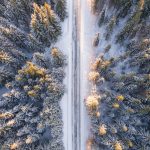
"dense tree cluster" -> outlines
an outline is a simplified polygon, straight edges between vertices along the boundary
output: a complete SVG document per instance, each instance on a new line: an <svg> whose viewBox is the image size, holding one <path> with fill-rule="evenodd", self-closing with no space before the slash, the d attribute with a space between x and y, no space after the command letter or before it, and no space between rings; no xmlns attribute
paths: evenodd
<svg viewBox="0 0 150 150"><path fill-rule="evenodd" d="M64 20L66 16L66 2L62 0L59 2L59 1L47 4L45 0L36 0L38 1L30 0L1 0L0 3L0 51L1 55L0 60L1 65L0 66L0 86L4 86L7 82L12 80L17 72L17 70L21 68L24 64L26 60L30 60L33 53L36 52L40 52L44 51L44 48L51 45L54 42L56 42L57 38L61 33L60 20ZM9 56L11 60L9 63L3 60L5 56ZM55 14L56 11L63 15L63 19ZM62 9L58 4L61 3Z"/></svg>
<svg viewBox="0 0 150 150"><path fill-rule="evenodd" d="M60 108L59 103L64 93L64 88L63 81L64 75L65 56L57 49L58 57L53 54L56 48L53 48L49 56L42 53L35 53L33 58L33 62L28 62L22 69L18 71L18 75L16 75L15 79L16 80L6 85L11 89L11 92L4 94L0 101L0 144L2 149L28 149L32 148L37 149L46 147L50 149L56 149L61 150L63 149L62 136L62 125L63 127L62 118L62 113ZM58 65L59 64L55 62L63 62Z"/></svg>
<svg viewBox="0 0 150 150"><path fill-rule="evenodd" d="M2 17L0 17L0 49L1 55L0 60L1 64L0 69L0 84L3 86L7 81L7 79L12 80L10 79L14 79L14 75L16 74L18 69L20 69L27 59L30 59L30 57L28 54L32 53L36 51L43 51L44 48L43 47L42 43L40 43L30 34L28 34L22 31L18 28L10 23L9 21ZM9 55L9 62L7 61L3 61L4 59L8 59L4 57L8 57Z"/></svg>
<svg viewBox="0 0 150 150"><path fill-rule="evenodd" d="M102 39L107 41L108 45L101 50L100 54L91 65L91 71L89 74L89 80L92 86L91 92L85 103L91 120L91 137L92 145L95 149L112 150L110 149L119 150L150 150L150 126L149 128L150 120L150 88L150 66L149 68L150 60L150 35L149 37L150 29L150 18L148 17L150 14L149 0L142 0L132 1L124 0L116 1L114 0L109 2L109 6L102 9L100 13L100 20L99 25L105 27L106 30L103 36L107 38ZM124 16L126 20L119 31L114 34L114 30L116 30ZM122 52L114 48L114 45L121 45L124 49ZM109 9L112 11L112 6L114 11L110 14ZM95 95L98 96L96 100ZM113 42L109 42L112 40L113 38Z"/></svg>
<svg viewBox="0 0 150 150"><path fill-rule="evenodd" d="M57 38L61 33L60 20L63 21L66 16L66 6L65 1L61 0L54 3L56 5L47 4L45 0L1 0L0 3L0 89L5 86L8 88L8 92L0 96L0 149L7 150L22 150L37 149L41 150L52 149L63 150L64 148L62 140L63 132L62 112L60 106L60 101L65 91L63 80L65 76L64 69L66 63L66 59L62 52L58 48L54 47L49 51L45 51L45 48L49 47L54 42L56 42Z"/></svg>
<svg viewBox="0 0 150 150"><path fill-rule="evenodd" d="M45 3L44 6L39 7L38 5L34 3L34 13L32 14L31 27L31 31L34 36L41 42L46 46L50 46L52 42L56 42L57 39L60 34L61 36L61 28L59 24L59 21L57 17L49 4Z"/></svg>

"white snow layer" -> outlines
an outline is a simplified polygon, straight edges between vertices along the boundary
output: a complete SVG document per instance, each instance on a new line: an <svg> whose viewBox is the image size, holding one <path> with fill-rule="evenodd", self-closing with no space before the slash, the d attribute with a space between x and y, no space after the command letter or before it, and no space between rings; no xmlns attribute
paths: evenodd
<svg viewBox="0 0 150 150"><path fill-rule="evenodd" d="M90 63L91 63L94 57L94 53L95 49L92 45L92 42L94 38L96 33L98 33L99 29L97 23L98 22L97 18L93 13L92 15L91 4L91 0L80 0L80 4L79 8L80 12L80 25L81 23L80 32L80 50L81 62L80 66L81 70L81 76L80 74L81 80L81 150L86 150L86 142L90 135L90 122L86 110L84 102L84 99L88 96L89 92L89 88L90 86L88 82L87 77L90 67Z"/></svg>
<svg viewBox="0 0 150 150"><path fill-rule="evenodd" d="M73 1L71 0L66 0L67 2L67 8L68 16L62 24L62 35L58 41L55 45L57 47L64 52L64 53L67 57L67 64L68 62L66 69L66 76L64 82L64 83L66 87L66 92L61 102L61 106L63 115L63 120L64 126L63 131L64 135L63 139L65 150L72 150L72 119L71 121L72 116L72 112L71 107L72 109L71 94L71 88L72 68L72 29L73 23L72 19Z"/></svg>

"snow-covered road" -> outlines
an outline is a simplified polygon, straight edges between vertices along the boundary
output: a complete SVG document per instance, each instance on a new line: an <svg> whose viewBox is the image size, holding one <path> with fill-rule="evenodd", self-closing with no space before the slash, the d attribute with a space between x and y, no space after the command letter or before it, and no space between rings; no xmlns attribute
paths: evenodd
<svg viewBox="0 0 150 150"><path fill-rule="evenodd" d="M57 47L64 52L64 53L67 57L67 62L68 64L65 71L66 73L66 77L64 81L64 83L66 86L66 92L61 102L61 104L63 116L64 130L63 128L64 135L63 139L65 150L72 150L72 144L73 142L72 137L73 139L72 132L73 134L72 117L73 113L72 106L73 108L72 99L72 76L73 78L72 69L72 63L73 63L72 59L73 53L72 55L73 49L73 34L72 36L73 30L73 1L71 0L66 0L67 2L67 8L68 16L62 24L62 35L59 40L55 45Z"/></svg>
<svg viewBox="0 0 150 150"><path fill-rule="evenodd" d="M89 66L93 56L94 56L92 44L93 37L97 31L95 27L97 23L96 17L91 13L90 6L90 0L76 0L78 1L67 0L68 17L62 25L63 27L63 33L59 41L55 45L65 52L68 58L68 65L66 69L66 77L64 83L66 86L67 91L63 98L61 104L63 113L64 129L64 142L65 150L86 150L86 141L89 137L90 125L87 114L84 104L84 99L87 95L89 91L89 86L87 80L87 75L89 71Z"/></svg>

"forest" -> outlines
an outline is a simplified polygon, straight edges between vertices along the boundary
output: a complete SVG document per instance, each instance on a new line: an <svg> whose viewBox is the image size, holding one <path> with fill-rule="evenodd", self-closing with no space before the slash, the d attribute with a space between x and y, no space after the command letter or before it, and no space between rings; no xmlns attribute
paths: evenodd
<svg viewBox="0 0 150 150"><path fill-rule="evenodd" d="M13 150L20 149L18 150L33 149L55 149L60 150L64 149L62 138L63 134L62 128L63 124L62 117L62 111L59 103L65 91L65 86L63 82L65 75L64 69L67 63L66 61L66 57L61 50L53 45L61 34L62 31L60 23L67 17L66 8L66 2L62 0L48 2L41 0L1 0L0 3L0 86L2 93L0 96L0 149L5 150Z"/></svg>
<svg viewBox="0 0 150 150"><path fill-rule="evenodd" d="M135 1L125 0L110 0L106 2L101 0L95 0L92 7L95 14L97 13L99 30L100 35L96 37L94 43L98 48L96 52L97 55L91 64L88 78L91 85L91 90L85 104L87 108L89 116L90 116L92 125L91 130L92 135L90 140L96 150L96 148L104 150L112 149L117 150L150 150L150 116L149 118L150 112L150 75L149 77L150 69L150 0L139 0Z"/></svg>
<svg viewBox="0 0 150 150"><path fill-rule="evenodd" d="M0 0L0 150L150 150L150 0L64 0Z"/></svg>

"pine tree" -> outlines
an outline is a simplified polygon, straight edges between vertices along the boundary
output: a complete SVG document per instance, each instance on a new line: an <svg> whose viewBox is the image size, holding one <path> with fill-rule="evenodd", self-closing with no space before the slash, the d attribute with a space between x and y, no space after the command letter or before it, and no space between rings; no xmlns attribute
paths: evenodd
<svg viewBox="0 0 150 150"><path fill-rule="evenodd" d="M109 11L109 6L105 7L104 6L102 10L106 9L104 17L108 17L109 22L105 22L106 24L106 29L104 35L111 38L107 43L105 38L101 41L106 46L101 46L100 49L103 48L104 53L100 53L98 57L95 60L91 67L90 77L89 80L92 88L90 93L85 102L91 121L91 128L92 146L97 147L94 149L111 150L109 149L118 150L150 150L149 136L150 138L150 129L149 125L150 119L149 115L150 113L150 101L149 103L150 95L149 89L150 85L149 76L150 71L149 64L150 63L149 50L150 45L149 34L150 28L148 23L150 19L146 16L149 14L149 6L148 1L141 0L137 1L129 1L123 0L117 1L113 0L115 1L111 1L111 6L114 10ZM127 21L125 19L124 25L119 34L113 31L118 28L118 24L122 21L123 16L128 18ZM93 101L88 98L94 96L95 93L101 97L98 101L92 104ZM113 48L119 43L124 49L119 56L118 54L118 49ZM89 109L89 105L94 106L96 105L95 109ZM114 44L111 40L117 40L121 40ZM103 14L103 10L101 14Z"/></svg>
<svg viewBox="0 0 150 150"><path fill-rule="evenodd" d="M41 42L46 46L50 46L51 44L52 43L57 41L59 35L61 35L61 30L60 23L57 17L49 4L45 3L44 6L39 7L38 5L34 3L34 13L32 15L31 26L32 34Z"/></svg>
<svg viewBox="0 0 150 150"><path fill-rule="evenodd" d="M6 51L8 52L4 52L7 50L4 51L5 50L0 50L0 66L1 64L0 71L0 84L1 86L5 85L5 84L13 79L14 79L14 77L17 72L17 70L21 68L22 64L24 64L26 60L25 54L24 56L22 53L21 53L15 50L8 50Z"/></svg>
<svg viewBox="0 0 150 150"><path fill-rule="evenodd" d="M56 13L59 17L61 20L61 21L65 21L63 20L65 19L67 15L66 8L66 1L64 0L58 0L58 2L57 2L55 7L56 11Z"/></svg>
<svg viewBox="0 0 150 150"><path fill-rule="evenodd" d="M11 62L8 63L8 62L3 61L1 66L0 67L0 73L1 71L0 78L0 83L3 87L6 83L6 82L10 81L15 78L14 77L17 72L18 68L19 70L28 58L29 60L29 56L25 55L28 53L32 53L35 51L43 51L44 48L43 48L42 44L37 41L33 36L22 31L20 29L13 25L6 19L2 17L0 17L0 25L1 23L0 30L0 50L1 54L3 51L5 55L1 55L4 56L4 57L8 55L11 59ZM1 59L3 59L2 57Z"/></svg>
<svg viewBox="0 0 150 150"><path fill-rule="evenodd" d="M5 4L6 8L5 13L5 17L11 22L18 27L26 31L29 31L30 20L31 18L32 9L32 5L33 1L31 0L5 0Z"/></svg>
<svg viewBox="0 0 150 150"><path fill-rule="evenodd" d="M18 149L22 150L27 149L60 149L60 150L64 149L62 139L62 134L63 136L62 130L63 126L62 119L62 114L61 109L59 105L61 99L64 93L64 88L63 81L59 79L59 76L53 76L53 69L55 69L55 66L49 68L49 63L47 62L51 59L47 59L47 55L37 53L34 55L33 62L28 62L22 69L18 71L18 76L17 74L14 81L8 84L11 92L4 94L0 101L0 124L1 122L0 131L0 142L1 148L5 150L8 149ZM45 64L45 67L39 65ZM53 57L51 54L49 57ZM61 66L62 69L65 66ZM50 63L53 64L53 62Z"/></svg>

